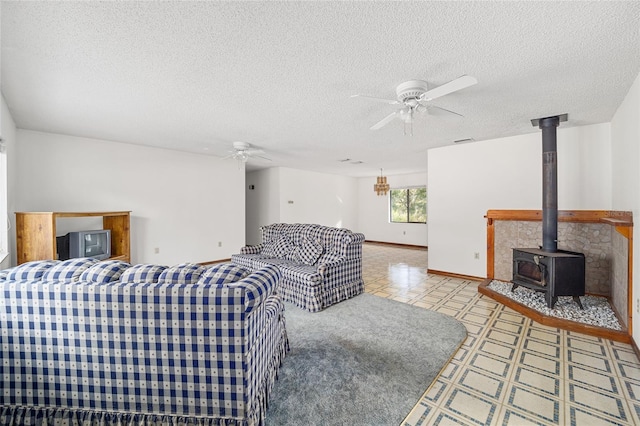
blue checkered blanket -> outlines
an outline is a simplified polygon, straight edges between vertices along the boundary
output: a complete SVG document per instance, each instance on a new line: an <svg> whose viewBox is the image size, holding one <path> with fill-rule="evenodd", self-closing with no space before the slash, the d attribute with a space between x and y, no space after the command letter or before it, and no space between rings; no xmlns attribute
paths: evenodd
<svg viewBox="0 0 640 426"><path fill-rule="evenodd" d="M90 262L82 273L45 271L62 265L53 263L41 273L0 273L0 424L83 424L179 425L188 424L246 426L263 424L269 394L288 346L281 299L274 291L282 275L276 267L266 266L235 282L222 282L239 269L229 264L230 273L212 272L201 266L185 265L178 271L145 265L127 274L128 266L101 283L98 276L83 276L96 266Z"/></svg>
<svg viewBox="0 0 640 426"><path fill-rule="evenodd" d="M242 247L241 253L232 255L232 263L254 270L273 265L277 266L282 271L282 279L279 285L279 293L284 300L310 312L318 312L331 305L355 296L364 292L364 282L362 276L362 244L365 238L363 234L353 232L347 229L327 227L315 224L293 224L279 223L261 227L263 243L257 245Z"/></svg>

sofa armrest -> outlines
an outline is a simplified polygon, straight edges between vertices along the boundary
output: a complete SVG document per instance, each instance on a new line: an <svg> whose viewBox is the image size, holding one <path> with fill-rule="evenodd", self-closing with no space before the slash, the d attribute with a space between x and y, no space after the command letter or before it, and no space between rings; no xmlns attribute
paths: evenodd
<svg viewBox="0 0 640 426"><path fill-rule="evenodd" d="M364 242L365 240L365 235L362 233L352 233L351 236L351 242L350 240L349 244L360 244Z"/></svg>
<svg viewBox="0 0 640 426"><path fill-rule="evenodd" d="M260 244L251 246L246 246L242 247L240 253L243 254L258 254L262 251L263 245L261 242Z"/></svg>
<svg viewBox="0 0 640 426"><path fill-rule="evenodd" d="M321 275L325 275L327 271L337 266L346 261L346 256L334 254L330 254L325 256L319 261L317 270Z"/></svg>
<svg viewBox="0 0 640 426"><path fill-rule="evenodd" d="M229 288L243 288L245 292L245 312L250 312L255 307L261 304L267 298L275 292L276 286L281 278L281 272L276 266L268 265L253 272L245 278L237 282L228 284Z"/></svg>

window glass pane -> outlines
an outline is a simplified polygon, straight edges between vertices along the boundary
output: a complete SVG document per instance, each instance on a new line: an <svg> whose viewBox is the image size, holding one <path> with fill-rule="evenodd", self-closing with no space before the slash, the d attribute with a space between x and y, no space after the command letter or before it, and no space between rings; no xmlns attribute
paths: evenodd
<svg viewBox="0 0 640 426"><path fill-rule="evenodd" d="M409 222L426 223L426 188L413 188L408 190L409 192Z"/></svg>
<svg viewBox="0 0 640 426"><path fill-rule="evenodd" d="M406 191L405 189L393 189L390 191L391 217L391 222L402 222L406 223L408 218L407 214Z"/></svg>

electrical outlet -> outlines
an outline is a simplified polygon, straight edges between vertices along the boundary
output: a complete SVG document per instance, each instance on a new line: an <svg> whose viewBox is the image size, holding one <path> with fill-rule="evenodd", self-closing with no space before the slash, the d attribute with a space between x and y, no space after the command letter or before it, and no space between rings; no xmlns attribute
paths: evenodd
<svg viewBox="0 0 640 426"><path fill-rule="evenodd" d="M480 254L479 252L475 252L474 255L474 259L479 260L480 258Z"/></svg>
<svg viewBox="0 0 640 426"><path fill-rule="evenodd" d="M160 249L157 247L155 249L154 247L154 252L155 254L159 254Z"/></svg>
<svg viewBox="0 0 640 426"><path fill-rule="evenodd" d="M220 242L222 241L218 242L218 247L222 247L222 242Z"/></svg>

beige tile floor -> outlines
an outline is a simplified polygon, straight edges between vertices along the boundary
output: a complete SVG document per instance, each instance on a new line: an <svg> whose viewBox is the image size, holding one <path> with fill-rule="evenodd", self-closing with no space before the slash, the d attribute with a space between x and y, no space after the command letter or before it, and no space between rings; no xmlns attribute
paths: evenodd
<svg viewBox="0 0 640 426"><path fill-rule="evenodd" d="M478 282L436 275L427 274L427 251L364 243L363 252L363 269L366 292L444 313L460 320L467 328L468 338L431 385L425 384L426 393L403 422L403 426L442 425L640 425L640 363L630 345L543 326L477 292Z"/></svg>

